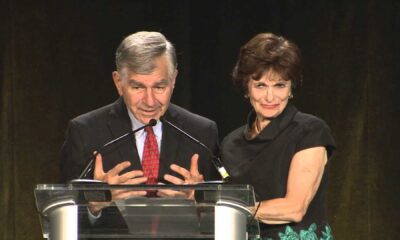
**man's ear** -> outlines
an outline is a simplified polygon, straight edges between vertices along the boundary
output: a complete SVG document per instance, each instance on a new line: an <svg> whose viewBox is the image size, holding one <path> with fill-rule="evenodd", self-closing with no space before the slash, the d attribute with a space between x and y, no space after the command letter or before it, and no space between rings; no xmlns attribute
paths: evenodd
<svg viewBox="0 0 400 240"><path fill-rule="evenodd" d="M178 70L176 69L172 77L172 85L173 89L175 86L176 78L178 74Z"/></svg>
<svg viewBox="0 0 400 240"><path fill-rule="evenodd" d="M119 95L121 96L123 95L122 88L122 79L120 75L117 71L113 71L112 74L113 79L114 83Z"/></svg>

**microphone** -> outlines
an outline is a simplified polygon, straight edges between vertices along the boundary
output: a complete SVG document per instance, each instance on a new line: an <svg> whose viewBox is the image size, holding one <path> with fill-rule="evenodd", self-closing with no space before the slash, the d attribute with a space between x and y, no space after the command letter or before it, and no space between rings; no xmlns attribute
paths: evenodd
<svg viewBox="0 0 400 240"><path fill-rule="evenodd" d="M160 121L167 124L175 129L187 137L201 146L206 149L210 157L213 164L221 176L224 182L230 182L230 176L226 170L223 166L219 157L215 156L213 152L206 145L183 130L167 120L163 117L162 118L161 116Z"/></svg>
<svg viewBox="0 0 400 240"><path fill-rule="evenodd" d="M151 119L148 123L148 124L143 125L143 126L136 129L132 130L127 133L116 138L110 141L105 144L99 149L96 152L91 158L89 162L78 178L78 179L72 181L76 181L77 180L82 182L83 179L86 178L88 173L92 170L96 156L101 153L102 153L103 150L109 146L114 144L126 138L143 129L149 126L154 126L158 123L157 122L155 119Z"/></svg>

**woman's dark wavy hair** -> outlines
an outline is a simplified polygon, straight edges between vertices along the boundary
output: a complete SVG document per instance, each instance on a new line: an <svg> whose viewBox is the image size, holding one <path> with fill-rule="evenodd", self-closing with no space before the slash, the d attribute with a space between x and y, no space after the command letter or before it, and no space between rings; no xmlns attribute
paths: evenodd
<svg viewBox="0 0 400 240"><path fill-rule="evenodd" d="M283 80L292 82L292 88L293 88L302 83L302 69L301 52L297 45L292 42L287 40L281 36L277 36L271 33L260 33L253 37L253 38L240 48L239 56L232 73L233 80L233 84L244 93L247 94L248 90L248 83L250 79L259 80L265 72L271 70L280 75Z"/></svg>

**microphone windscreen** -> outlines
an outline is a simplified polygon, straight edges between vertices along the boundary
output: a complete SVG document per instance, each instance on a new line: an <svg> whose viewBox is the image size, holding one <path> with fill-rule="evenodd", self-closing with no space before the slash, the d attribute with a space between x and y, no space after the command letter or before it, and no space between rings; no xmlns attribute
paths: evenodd
<svg viewBox="0 0 400 240"><path fill-rule="evenodd" d="M150 126L155 126L157 124L157 120L153 119L151 119L148 124Z"/></svg>

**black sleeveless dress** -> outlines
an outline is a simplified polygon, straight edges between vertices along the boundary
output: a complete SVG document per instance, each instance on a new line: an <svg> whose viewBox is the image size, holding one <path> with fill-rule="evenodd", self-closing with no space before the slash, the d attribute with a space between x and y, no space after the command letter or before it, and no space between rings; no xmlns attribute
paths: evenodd
<svg viewBox="0 0 400 240"><path fill-rule="evenodd" d="M295 106L289 103L282 113L274 119L254 138L250 140L246 137L249 133L251 126L255 119L255 111L249 113L248 123L230 133L223 141L221 145L221 153L223 163L232 178L233 183L254 185L257 201L285 197L289 170L293 156L299 151L310 148L320 146L326 147L329 159L324 171L319 188L309 206L306 214L301 222L278 225L271 225L260 223L262 239L304 239L308 240L333 239L332 233L325 214L325 195L327 184L328 170L332 154L335 149L335 143L329 128L324 121L314 116L298 111Z"/></svg>

